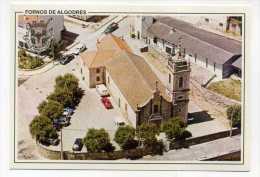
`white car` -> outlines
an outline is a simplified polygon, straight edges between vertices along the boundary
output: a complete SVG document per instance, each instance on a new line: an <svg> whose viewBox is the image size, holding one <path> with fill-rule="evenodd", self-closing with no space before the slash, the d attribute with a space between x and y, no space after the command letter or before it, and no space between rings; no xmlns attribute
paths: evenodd
<svg viewBox="0 0 260 177"><path fill-rule="evenodd" d="M85 44L81 43L78 44L71 49L71 53L77 55L82 52L86 50L87 49Z"/></svg>
<svg viewBox="0 0 260 177"><path fill-rule="evenodd" d="M98 84L100 85L96 85L96 90L99 95L103 97L104 96L109 96L109 92L105 85L103 84Z"/></svg>
<svg viewBox="0 0 260 177"><path fill-rule="evenodd" d="M114 122L116 126L122 126L126 125L126 124L125 120L121 117L118 116L114 118Z"/></svg>

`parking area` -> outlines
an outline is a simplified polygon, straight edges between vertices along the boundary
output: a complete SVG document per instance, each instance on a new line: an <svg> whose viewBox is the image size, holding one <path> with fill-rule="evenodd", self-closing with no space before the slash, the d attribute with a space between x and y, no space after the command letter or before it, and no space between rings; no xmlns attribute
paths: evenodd
<svg viewBox="0 0 260 177"><path fill-rule="evenodd" d="M122 116L117 107L113 104L113 108L111 109L106 109L102 103L101 98L96 91L96 89L86 89L85 94L81 100L80 104L79 104L71 118L70 125L67 127L63 128L63 149L71 151L72 150L72 146L76 138L84 138L89 128L103 128L109 133L111 141L112 139L113 141L114 134L117 128L117 127L114 121L116 117ZM114 142L113 144L117 147L117 146ZM86 150L85 147L82 151ZM58 148L60 147L55 147Z"/></svg>

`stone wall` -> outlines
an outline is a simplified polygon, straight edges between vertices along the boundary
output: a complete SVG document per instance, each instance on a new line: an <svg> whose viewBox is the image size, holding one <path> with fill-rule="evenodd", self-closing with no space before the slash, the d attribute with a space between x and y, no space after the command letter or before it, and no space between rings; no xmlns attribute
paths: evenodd
<svg viewBox="0 0 260 177"><path fill-rule="evenodd" d="M223 138L228 137L230 135L230 131L228 130L229 131L224 131L216 133L203 136L200 137L190 138L186 140L178 141L174 142L173 140L170 145L170 149L177 149L185 147L189 147L190 146L207 142ZM237 128L232 130L232 136L233 136L237 135L241 133L241 130Z"/></svg>

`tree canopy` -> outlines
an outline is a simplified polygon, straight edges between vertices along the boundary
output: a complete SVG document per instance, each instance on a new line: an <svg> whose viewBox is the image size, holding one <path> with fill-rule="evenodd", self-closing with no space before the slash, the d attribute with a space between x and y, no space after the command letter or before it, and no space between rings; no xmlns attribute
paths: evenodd
<svg viewBox="0 0 260 177"><path fill-rule="evenodd" d="M127 148L131 149L134 145L136 148L135 144L136 144L134 140L135 136L135 129L132 127L128 125L126 126L122 126L118 127L118 128L115 134L114 140L119 144L122 149L129 149Z"/></svg>
<svg viewBox="0 0 260 177"><path fill-rule="evenodd" d="M103 128L101 129L96 129L93 128L89 129L83 141L89 152L99 152L106 151L108 148L108 146L110 150L111 149L111 145L109 135Z"/></svg>
<svg viewBox="0 0 260 177"><path fill-rule="evenodd" d="M29 126L30 128L30 132L33 138L35 138L40 141L44 140L48 138L57 138L58 136L57 132L56 131L53 127L52 121L47 117L45 116L39 115L41 116L36 116L31 122Z"/></svg>
<svg viewBox="0 0 260 177"><path fill-rule="evenodd" d="M174 139L172 138L179 139L184 139L191 136L191 133L184 129L186 128L184 122L178 117L174 117L176 118L172 118L165 122L161 125L161 129L166 135L168 139Z"/></svg>
<svg viewBox="0 0 260 177"><path fill-rule="evenodd" d="M63 109L63 105L56 101L50 100L46 103L47 102L42 102L39 106L39 108L38 106L39 112L40 114L49 118L53 120L54 119L56 119L60 117L61 115L62 117Z"/></svg>
<svg viewBox="0 0 260 177"><path fill-rule="evenodd" d="M144 123L140 125L137 129L137 134L138 138L144 139L145 144L149 142L149 141L153 141L156 140L156 135L159 135L160 131L158 127L157 128L156 124L152 123Z"/></svg>

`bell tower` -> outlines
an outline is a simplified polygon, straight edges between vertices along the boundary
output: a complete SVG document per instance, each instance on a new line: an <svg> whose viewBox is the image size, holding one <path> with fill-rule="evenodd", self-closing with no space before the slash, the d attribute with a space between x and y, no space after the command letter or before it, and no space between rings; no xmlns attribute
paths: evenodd
<svg viewBox="0 0 260 177"><path fill-rule="evenodd" d="M185 60L183 56L179 53L173 58L169 58L168 61L168 79L167 90L172 99L173 109L173 117L178 116L182 118L185 123L187 123L187 121L189 96L190 85L189 87L190 79L190 71L191 71L190 67L190 63Z"/></svg>

